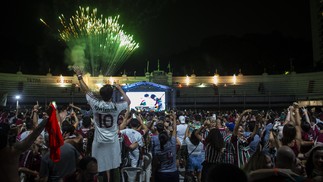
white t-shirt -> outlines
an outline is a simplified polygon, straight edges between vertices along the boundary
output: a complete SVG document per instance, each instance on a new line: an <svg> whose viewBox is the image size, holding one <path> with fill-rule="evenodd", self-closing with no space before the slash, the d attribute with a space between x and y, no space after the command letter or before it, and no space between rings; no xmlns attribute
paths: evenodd
<svg viewBox="0 0 323 182"><path fill-rule="evenodd" d="M23 141L32 131L26 130L28 131L24 131L22 134L21 132L20 139L19 141Z"/></svg>
<svg viewBox="0 0 323 182"><path fill-rule="evenodd" d="M188 126L187 124L179 124L181 125L177 125L177 136L181 144L182 145L186 143L182 140L184 140L186 130Z"/></svg>
<svg viewBox="0 0 323 182"><path fill-rule="evenodd" d="M199 143L196 147L195 145L191 143L190 139L187 137L185 140L185 141L187 145L188 154L195 155L201 155L201 153L203 150L203 144L204 143L200 142Z"/></svg>
<svg viewBox="0 0 323 182"><path fill-rule="evenodd" d="M127 128L128 129L126 129L119 131L123 134L127 135L131 143L133 143L137 142L140 147L142 147L144 146L142 134L137 131L136 130ZM131 166L133 167L137 167L138 162L140 154L139 147L137 147L137 148L130 152L129 153L131 161Z"/></svg>
<svg viewBox="0 0 323 182"><path fill-rule="evenodd" d="M97 142L102 143L111 143L118 142L118 116L120 112L128 107L128 103L125 101L119 103L109 102L97 99L93 94L91 91L86 94L86 98L93 111L93 115L95 128L95 132L94 136L95 136Z"/></svg>

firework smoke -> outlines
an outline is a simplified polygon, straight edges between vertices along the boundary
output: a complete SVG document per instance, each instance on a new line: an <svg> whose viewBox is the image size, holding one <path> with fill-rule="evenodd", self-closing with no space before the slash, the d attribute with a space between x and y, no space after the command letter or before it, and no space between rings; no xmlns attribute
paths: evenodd
<svg viewBox="0 0 323 182"><path fill-rule="evenodd" d="M118 24L119 16L104 18L102 14L99 18L97 15L97 9L93 9L91 13L89 7L85 8L79 7L79 9L74 16L73 16L67 21L63 15L59 16L60 21L62 28L58 30L61 38L64 40L69 48L68 54L69 54L68 58L73 62L73 65L84 67L84 71L91 73L91 75L96 76L101 73L105 75L113 75L127 59L139 46L133 39L132 35L128 35L122 30L123 26Z"/></svg>

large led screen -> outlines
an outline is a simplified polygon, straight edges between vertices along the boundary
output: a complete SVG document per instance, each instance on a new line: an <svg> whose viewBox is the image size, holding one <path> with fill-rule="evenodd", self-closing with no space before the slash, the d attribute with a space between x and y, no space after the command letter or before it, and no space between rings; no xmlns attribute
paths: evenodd
<svg viewBox="0 0 323 182"><path fill-rule="evenodd" d="M165 92L126 92L127 96L130 98L131 102L130 108L142 111L164 111L165 109Z"/></svg>

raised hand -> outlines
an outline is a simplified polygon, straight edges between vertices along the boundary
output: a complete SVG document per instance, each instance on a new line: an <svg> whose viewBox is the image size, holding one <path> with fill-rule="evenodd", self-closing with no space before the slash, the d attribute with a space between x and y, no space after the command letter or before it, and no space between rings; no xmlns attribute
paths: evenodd
<svg viewBox="0 0 323 182"><path fill-rule="evenodd" d="M297 110L300 108L299 104L296 102L294 102L293 105L294 109Z"/></svg>
<svg viewBox="0 0 323 182"><path fill-rule="evenodd" d="M251 113L252 111L252 109L247 109L246 111L245 109L241 115L244 115L246 113Z"/></svg>
<svg viewBox="0 0 323 182"><path fill-rule="evenodd" d="M121 88L120 84L113 83L115 84L112 85L114 85L116 89L120 91L121 89L122 91L122 86Z"/></svg>
<svg viewBox="0 0 323 182"><path fill-rule="evenodd" d="M83 70L78 66L73 66L73 68L72 66L73 70L76 74L77 75L83 75Z"/></svg>
<svg viewBox="0 0 323 182"><path fill-rule="evenodd" d="M130 115L130 113L131 113L129 109L127 109L124 115L124 117L128 119Z"/></svg>

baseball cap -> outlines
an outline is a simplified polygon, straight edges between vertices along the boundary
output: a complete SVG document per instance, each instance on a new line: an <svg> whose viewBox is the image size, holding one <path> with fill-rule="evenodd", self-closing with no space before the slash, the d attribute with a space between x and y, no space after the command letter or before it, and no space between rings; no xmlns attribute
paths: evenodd
<svg viewBox="0 0 323 182"><path fill-rule="evenodd" d="M179 119L180 123L185 124L185 117L183 116L179 116Z"/></svg>
<svg viewBox="0 0 323 182"><path fill-rule="evenodd" d="M231 122L225 124L226 126L229 130L230 131L232 132L234 130L235 124Z"/></svg>

